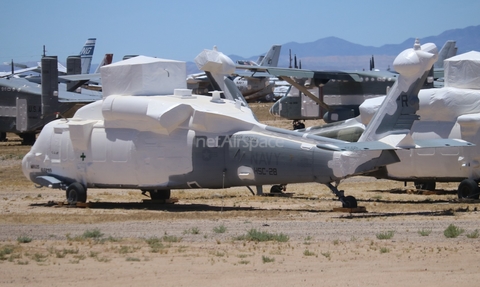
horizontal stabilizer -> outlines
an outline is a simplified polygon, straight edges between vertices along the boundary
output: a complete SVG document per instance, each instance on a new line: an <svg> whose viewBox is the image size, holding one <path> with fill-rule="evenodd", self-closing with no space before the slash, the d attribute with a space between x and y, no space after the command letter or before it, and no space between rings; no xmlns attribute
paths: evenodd
<svg viewBox="0 0 480 287"><path fill-rule="evenodd" d="M429 148L448 147L458 147L471 146L475 146L475 144L459 139L426 139L422 140L415 140L416 148Z"/></svg>
<svg viewBox="0 0 480 287"><path fill-rule="evenodd" d="M341 144L343 143L335 144L331 143L325 144L317 144L317 147L321 149L329 150L334 151L350 151L373 150L391 150L396 149L396 148L388 144L381 142L376 141L374 142L357 142L349 143Z"/></svg>
<svg viewBox="0 0 480 287"><path fill-rule="evenodd" d="M426 140L415 140L414 146L402 147L404 146L398 146L396 147L380 141L364 142L340 143L335 143L317 144L318 148L327 150L336 151L364 151L371 150L369 151L382 150L395 150L400 148L407 149L414 148L412 149L428 148L451 147L455 147L474 146L474 144L463 140L457 139L428 139Z"/></svg>

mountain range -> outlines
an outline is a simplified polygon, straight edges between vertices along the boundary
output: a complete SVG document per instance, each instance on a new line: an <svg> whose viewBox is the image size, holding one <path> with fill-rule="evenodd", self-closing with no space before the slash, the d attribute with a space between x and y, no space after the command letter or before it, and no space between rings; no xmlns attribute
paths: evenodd
<svg viewBox="0 0 480 287"><path fill-rule="evenodd" d="M289 52L290 50L293 58L295 54L303 69L324 70L338 69L359 70L369 68L370 58L374 56L376 69L386 69L391 66L396 56L402 51L413 46L415 38L409 38L399 44L387 44L380 47L365 46L349 42L345 40L335 37L329 37L306 43L290 42L282 45L279 63L280 67L289 67ZM457 55L474 50L480 51L480 25L457 29L448 30L436 36L425 37L420 39L421 44L431 42L437 45L439 51L447 40L455 40L458 48ZM229 55L234 61L245 58L235 55ZM250 60L256 60L259 56L254 56L247 59ZM269 46L264 49L268 50Z"/></svg>

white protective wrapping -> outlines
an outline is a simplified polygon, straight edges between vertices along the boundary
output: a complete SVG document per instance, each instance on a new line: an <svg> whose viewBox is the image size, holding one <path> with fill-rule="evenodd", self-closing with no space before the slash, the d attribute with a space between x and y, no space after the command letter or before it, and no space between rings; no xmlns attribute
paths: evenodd
<svg viewBox="0 0 480 287"><path fill-rule="evenodd" d="M455 122L459 116L468 114L477 113L480 111L480 90L470 89L462 89L451 87L443 87L445 88L431 89L422 89L419 94L420 106L418 113L420 117L421 121L438 121Z"/></svg>
<svg viewBox="0 0 480 287"><path fill-rule="evenodd" d="M103 97L105 98L111 95L130 96L170 95L174 94L174 89L182 89L186 88L186 62L140 56L132 58L105 66L100 68L103 88Z"/></svg>
<svg viewBox="0 0 480 287"><path fill-rule="evenodd" d="M421 121L432 121L455 122L459 116L467 114L477 113L480 112L480 90L468 89L461 89L449 87L440 88L424 89L419 91L420 110L417 112L420 117ZM359 107L360 115L360 120L362 124L367 125L383 101L385 96L365 100Z"/></svg>
<svg viewBox="0 0 480 287"><path fill-rule="evenodd" d="M214 46L214 50L208 50L206 49L201 52L194 60L197 66L200 70L211 72L212 74L231 75L235 70L235 65L233 61L228 57L219 51Z"/></svg>
<svg viewBox="0 0 480 287"><path fill-rule="evenodd" d="M471 51L466 53L455 56L445 60L444 63L444 67L445 87L450 87L470 89L480 89L480 52L475 51Z"/></svg>
<svg viewBox="0 0 480 287"><path fill-rule="evenodd" d="M385 96L381 96L379 97L367 99L359 106L359 109L360 115L359 115L361 123L366 126L371 120L373 116L383 102L385 98Z"/></svg>
<svg viewBox="0 0 480 287"><path fill-rule="evenodd" d="M218 51L215 46L213 50L209 50L205 49L198 55L196 57L194 61L199 69L208 72L210 72L215 81L219 86L220 90L224 91L226 98L233 98L225 84L224 80L224 76L227 76L235 72L235 64L229 57Z"/></svg>

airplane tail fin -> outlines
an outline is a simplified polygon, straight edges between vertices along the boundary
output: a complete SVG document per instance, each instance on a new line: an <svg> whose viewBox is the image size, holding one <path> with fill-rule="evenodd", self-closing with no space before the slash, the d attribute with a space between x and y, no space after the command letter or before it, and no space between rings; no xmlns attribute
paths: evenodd
<svg viewBox="0 0 480 287"><path fill-rule="evenodd" d="M106 65L108 65L112 63L113 59L113 54L105 54L105 55L101 63L99 64L94 73L100 73L100 68Z"/></svg>
<svg viewBox="0 0 480 287"><path fill-rule="evenodd" d="M260 66L277 67L278 65L279 58L281 49L281 45L273 45L263 58L259 59L258 63Z"/></svg>
<svg viewBox="0 0 480 287"><path fill-rule="evenodd" d="M262 63L262 62L265 57L265 55L260 55L256 62L258 64Z"/></svg>
<svg viewBox="0 0 480 287"><path fill-rule="evenodd" d="M444 60L445 60L456 55L457 53L456 41L452 40L448 40L444 45L440 51L439 54L437 62L434 65L435 68L440 68L438 69L444 68Z"/></svg>
<svg viewBox="0 0 480 287"><path fill-rule="evenodd" d="M82 74L88 74L90 70L92 60L96 41L96 38L88 38L85 44L81 50L80 52L81 60Z"/></svg>
<svg viewBox="0 0 480 287"><path fill-rule="evenodd" d="M409 135L410 130L413 124L419 117L416 113L419 108L419 101L418 94L424 83L433 65L438 57L437 47L432 43L428 43L421 46L417 38L413 48L405 50L396 57L393 64L395 69L399 74L397 81L391 88L384 101L375 114L364 132L361 136L358 142L374 141L381 141L397 147L407 147L412 145L413 141Z"/></svg>
<svg viewBox="0 0 480 287"><path fill-rule="evenodd" d="M57 66L58 72L61 74L67 74L67 67L66 67L59 62L58 61Z"/></svg>

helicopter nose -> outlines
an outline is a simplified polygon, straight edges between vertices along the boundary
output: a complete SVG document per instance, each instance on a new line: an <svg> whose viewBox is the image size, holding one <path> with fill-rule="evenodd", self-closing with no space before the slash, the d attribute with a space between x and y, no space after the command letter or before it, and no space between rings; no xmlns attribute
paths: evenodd
<svg viewBox="0 0 480 287"><path fill-rule="evenodd" d="M30 163L31 153L29 152L23 157L22 162L22 171L25 176L28 180L29 178L29 167Z"/></svg>

